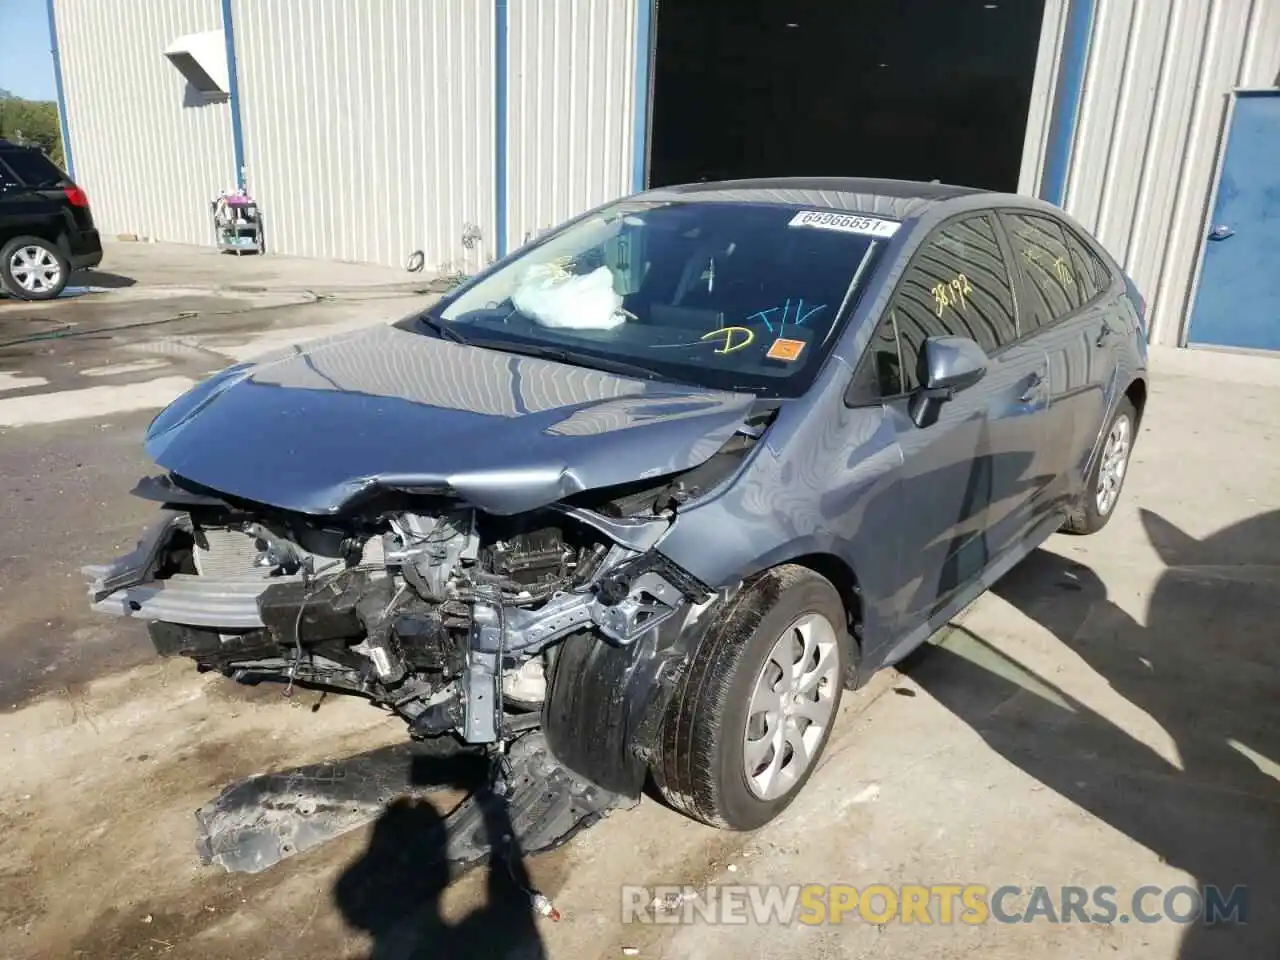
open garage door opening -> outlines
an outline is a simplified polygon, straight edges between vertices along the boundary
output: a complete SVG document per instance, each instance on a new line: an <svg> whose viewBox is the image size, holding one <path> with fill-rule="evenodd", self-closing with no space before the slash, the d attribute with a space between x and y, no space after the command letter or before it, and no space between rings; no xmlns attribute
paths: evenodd
<svg viewBox="0 0 1280 960"><path fill-rule="evenodd" d="M1013 192L1017 187L1045 0L659 0L656 29L649 179L652 186L694 181L776 176L857 176L939 181Z"/></svg>

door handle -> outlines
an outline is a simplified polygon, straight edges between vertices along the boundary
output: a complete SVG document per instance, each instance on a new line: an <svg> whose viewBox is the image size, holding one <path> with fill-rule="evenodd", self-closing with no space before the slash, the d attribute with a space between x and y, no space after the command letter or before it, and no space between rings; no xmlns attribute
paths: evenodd
<svg viewBox="0 0 1280 960"><path fill-rule="evenodd" d="M1030 375L1027 381L1025 389L1019 398L1020 402L1030 402L1038 398L1042 393L1042 388L1045 383L1045 377L1041 374L1037 372Z"/></svg>
<svg viewBox="0 0 1280 960"><path fill-rule="evenodd" d="M1211 231L1208 239L1215 241L1221 241L1230 238L1236 232L1224 224L1221 224L1214 227Z"/></svg>

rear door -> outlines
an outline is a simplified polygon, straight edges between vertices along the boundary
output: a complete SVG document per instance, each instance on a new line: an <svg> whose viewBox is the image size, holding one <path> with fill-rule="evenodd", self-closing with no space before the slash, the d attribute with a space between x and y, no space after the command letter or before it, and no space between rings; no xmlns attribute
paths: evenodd
<svg viewBox="0 0 1280 960"><path fill-rule="evenodd" d="M1014 293L1007 253L991 212L954 218L935 229L912 260L858 368L851 394L876 393L894 425L903 461L896 503L897 595L889 606L896 612L897 637L928 619L1011 545L1030 524L1044 479L1039 432L1045 429L1041 417L1048 406L1048 360L1043 351L1026 339L1019 342ZM908 398L917 389L919 353L928 336L970 336L988 353L991 363L984 379L942 406L937 423L918 429L908 415Z"/></svg>
<svg viewBox="0 0 1280 960"><path fill-rule="evenodd" d="M1055 475L1047 493L1051 503L1062 503L1081 485L1096 438L1103 426L1118 367L1118 352L1125 341L1125 320L1116 313L1109 270L1072 229L1054 217L1038 212L1007 210L1001 212L1019 277L1020 319L1025 335L1033 338L1050 359L1050 415L1047 419L1056 460L1048 465Z"/></svg>

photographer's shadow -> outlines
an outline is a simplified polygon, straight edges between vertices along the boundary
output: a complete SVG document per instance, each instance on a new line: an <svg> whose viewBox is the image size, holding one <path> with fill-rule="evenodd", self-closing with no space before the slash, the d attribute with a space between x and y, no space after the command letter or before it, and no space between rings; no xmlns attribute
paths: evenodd
<svg viewBox="0 0 1280 960"><path fill-rule="evenodd" d="M338 878L333 891L335 902L349 926L367 932L373 940L369 960L458 960L501 957L516 960L541 960L546 956L536 927L530 892L532 886L504 801L488 790L487 779L472 768L459 777L459 766L436 758L414 758L413 782L417 785L440 785L443 776L451 786L481 791L484 833L490 853L486 866L485 902L454 923L443 918L440 898L457 874L446 858L448 836L445 817L426 799L407 797L393 801L375 823L366 851Z"/></svg>
<svg viewBox="0 0 1280 960"><path fill-rule="evenodd" d="M975 730L997 752L1048 787L1189 875L1194 887L1216 886L1226 897L1240 884L1249 887L1247 923L1187 924L1178 956L1183 960L1280 956L1280 921L1273 908L1280 895L1280 626L1280 511L1261 515L1201 540L1188 535L1156 514L1142 511L1143 527L1166 567L1152 586L1143 623L1118 604L1092 568L1040 549L993 587L994 592L1052 633L1127 702L1109 697L1106 717L961 626L903 666L917 682ZM1115 882L1090 870L1084 854L1077 867L1096 884Z"/></svg>

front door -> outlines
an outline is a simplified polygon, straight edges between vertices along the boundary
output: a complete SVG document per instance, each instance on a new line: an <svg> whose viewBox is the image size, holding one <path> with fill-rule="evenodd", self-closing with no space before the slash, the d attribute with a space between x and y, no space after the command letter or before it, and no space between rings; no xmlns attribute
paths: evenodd
<svg viewBox="0 0 1280 960"><path fill-rule="evenodd" d="M1041 460L1045 446L1040 437L1049 400L1048 359L1038 344L1018 340L1012 283L1007 261L991 214L977 214L949 221L936 229L912 260L889 307L883 347L873 341L867 358L898 352L898 362L878 364L889 371L880 395L897 433L902 462L896 502L899 575L895 579L896 637L925 622L1005 551L1028 526L1047 475ZM987 376L943 405L936 423L920 429L907 416L909 397L918 385L916 362L927 337L955 335L973 338L989 355Z"/></svg>
<svg viewBox="0 0 1280 960"><path fill-rule="evenodd" d="M1280 351L1280 212L1280 91L1237 92L1214 208L1204 249L1200 279L1191 315L1188 340L1191 344Z"/></svg>

